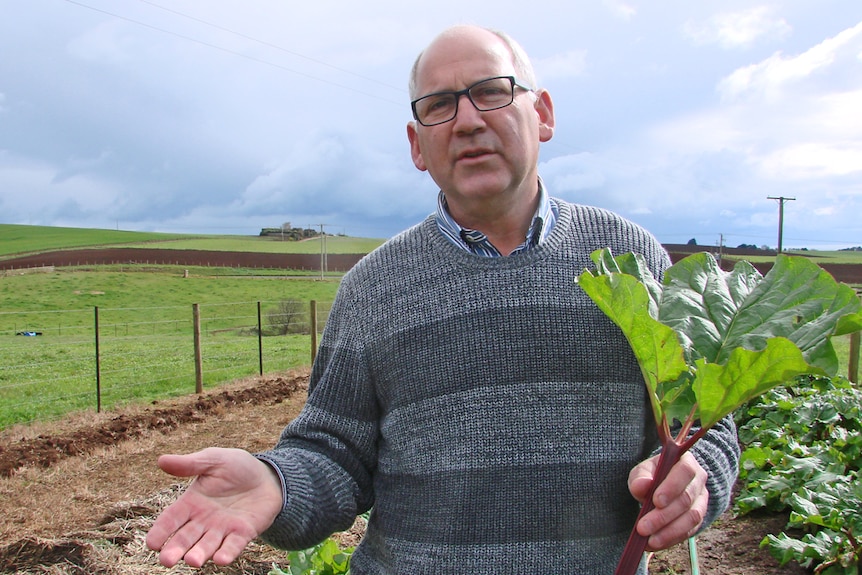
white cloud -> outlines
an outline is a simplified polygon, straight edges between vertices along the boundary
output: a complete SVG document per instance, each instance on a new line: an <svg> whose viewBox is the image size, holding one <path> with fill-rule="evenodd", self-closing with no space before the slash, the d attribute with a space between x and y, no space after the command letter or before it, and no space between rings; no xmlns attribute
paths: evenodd
<svg viewBox="0 0 862 575"><path fill-rule="evenodd" d="M604 4L617 16L625 20L629 20L635 17L637 13L637 9L630 3L619 0L604 0Z"/></svg>
<svg viewBox="0 0 862 575"><path fill-rule="evenodd" d="M57 169L50 165L32 161L6 153L0 153L0 180L3 184L2 192L11 198L26 199L26 201L11 201L4 207L3 222L42 223L48 224L58 219L68 220L75 217L95 217L102 221L114 202L117 190L113 185L96 177L80 174L59 178Z"/></svg>
<svg viewBox="0 0 862 575"><path fill-rule="evenodd" d="M542 59L534 59L533 64L539 77L543 79L561 79L575 77L582 75L587 65L587 54L586 50L573 50Z"/></svg>
<svg viewBox="0 0 862 575"><path fill-rule="evenodd" d="M395 216L417 219L428 213L432 208L436 195L431 185L424 183L426 176L414 168L406 154L398 158L362 146L353 137L332 134L298 145L282 160L275 163L249 185L230 210L245 215L270 213L278 211L300 215L338 212L348 217L390 217Z"/></svg>
<svg viewBox="0 0 862 575"><path fill-rule="evenodd" d="M760 6L741 11L716 14L711 17L705 22L688 21L684 27L684 33L697 44L717 44L723 48L746 48L763 39L780 39L790 34L792 29L785 19L774 15L772 8L765 6Z"/></svg>
<svg viewBox="0 0 862 575"><path fill-rule="evenodd" d="M67 48L70 54L84 61L121 63L128 62L132 58L131 54L136 49L134 37L130 32L128 23L114 20L100 23L78 35L69 42Z"/></svg>
<svg viewBox="0 0 862 575"><path fill-rule="evenodd" d="M784 90L794 87L801 81L827 70L846 54L852 56L862 50L862 22L856 25L798 55L786 57L779 52L758 63L738 69L721 81L718 88L723 97L730 99L753 93L770 99L780 96ZM849 72L858 76L861 71L857 68Z"/></svg>
<svg viewBox="0 0 862 575"><path fill-rule="evenodd" d="M805 178L819 178L831 176L841 176L856 173L862 173L862 143L858 142L833 143L823 142L807 142L778 149L760 158L759 163L761 169L767 177L774 179L788 179L793 180Z"/></svg>

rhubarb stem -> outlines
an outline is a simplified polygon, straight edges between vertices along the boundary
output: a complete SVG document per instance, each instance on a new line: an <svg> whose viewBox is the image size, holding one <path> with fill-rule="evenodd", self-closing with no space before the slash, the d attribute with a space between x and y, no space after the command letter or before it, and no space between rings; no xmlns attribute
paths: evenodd
<svg viewBox="0 0 862 575"><path fill-rule="evenodd" d="M643 504L615 572L615 575L636 575L648 542L648 537L639 534L637 526L643 516L655 508L653 500L655 490L665 479L674 465L679 461L686 449L668 437L663 443L663 447L660 454L653 480L646 499Z"/></svg>

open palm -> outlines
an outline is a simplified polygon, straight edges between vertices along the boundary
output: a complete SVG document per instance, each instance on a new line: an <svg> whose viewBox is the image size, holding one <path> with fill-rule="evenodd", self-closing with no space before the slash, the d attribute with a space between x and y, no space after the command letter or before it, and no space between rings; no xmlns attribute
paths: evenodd
<svg viewBox="0 0 862 575"><path fill-rule="evenodd" d="M209 448L187 455L165 455L159 458L159 466L166 472L179 477L196 477L185 492L159 516L148 533L146 541L149 547L160 552L160 562L169 568L182 560L194 567L199 567L211 559L215 564L224 565L236 559L248 543L270 526L282 507L282 486L274 470L247 452L239 449Z"/></svg>

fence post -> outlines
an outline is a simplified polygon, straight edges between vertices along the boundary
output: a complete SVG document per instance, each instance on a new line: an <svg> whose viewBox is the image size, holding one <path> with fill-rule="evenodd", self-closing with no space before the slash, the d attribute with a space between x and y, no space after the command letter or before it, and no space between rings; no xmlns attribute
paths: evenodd
<svg viewBox="0 0 862 575"><path fill-rule="evenodd" d="M859 383L859 370L860 348L860 332L858 331L850 334L850 356L848 370L848 379L854 383Z"/></svg>
<svg viewBox="0 0 862 575"><path fill-rule="evenodd" d="M193 321L195 366L196 388L196 393L200 395L203 391L202 376L201 332L200 325L200 315L199 304L195 303L193 305Z"/></svg>
<svg viewBox="0 0 862 575"><path fill-rule="evenodd" d="M101 397L100 358L100 341L99 318L99 310L98 306L94 306L94 326L95 348L95 363L96 385L97 414L101 412Z"/></svg>
<svg viewBox="0 0 862 575"><path fill-rule="evenodd" d="M257 320L258 340L259 362L259 375L262 376L263 374L263 362L262 339L262 333L261 310L261 303L259 300L257 303Z"/></svg>
<svg viewBox="0 0 862 575"><path fill-rule="evenodd" d="M317 303L315 300L311 300L310 305L310 322L309 320L311 336L311 363L314 363L318 346L317 341L318 332L317 327Z"/></svg>

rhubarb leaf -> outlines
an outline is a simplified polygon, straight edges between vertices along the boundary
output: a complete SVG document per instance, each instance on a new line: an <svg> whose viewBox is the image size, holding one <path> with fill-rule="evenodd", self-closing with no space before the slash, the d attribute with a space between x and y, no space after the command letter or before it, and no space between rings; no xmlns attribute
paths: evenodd
<svg viewBox="0 0 862 575"><path fill-rule="evenodd" d="M586 271L577 279L580 286L622 331L631 346L642 371L657 422L684 421L691 411L704 429L711 426L745 402L801 374L834 374L838 363L829 338L862 329L862 303L850 287L836 282L831 276L806 258L779 255L772 269L764 277L748 262L739 262L730 273L723 271L709 253L692 254L666 270L662 283L655 280L641 256L631 254L615 257L607 248L593 253L597 273Z"/></svg>
<svg viewBox="0 0 862 575"><path fill-rule="evenodd" d="M679 402L678 396L686 390L678 385L668 385L678 381L689 370L682 349L673 329L650 317L649 309L651 298L644 285L633 276L619 272L611 272L607 275L595 276L585 271L578 279L579 284L589 295L603 312L621 329L637 359L650 396L653 412L657 422L661 421L662 414L672 410L673 401L661 406L664 397Z"/></svg>

